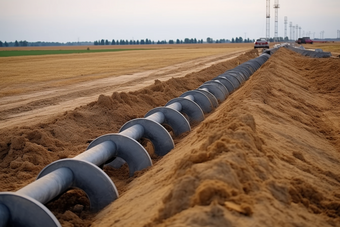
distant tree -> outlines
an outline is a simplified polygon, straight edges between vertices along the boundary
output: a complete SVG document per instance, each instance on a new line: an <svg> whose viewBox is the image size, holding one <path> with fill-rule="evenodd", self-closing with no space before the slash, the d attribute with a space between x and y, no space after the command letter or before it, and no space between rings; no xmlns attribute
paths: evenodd
<svg viewBox="0 0 340 227"><path fill-rule="evenodd" d="M114 39L112 39L111 44L112 45L116 45L116 43Z"/></svg>
<svg viewBox="0 0 340 227"><path fill-rule="evenodd" d="M100 45L104 45L105 43L104 39L103 38L100 42Z"/></svg>
<svg viewBox="0 0 340 227"><path fill-rule="evenodd" d="M201 39L201 43L203 43L203 39Z"/></svg>
<svg viewBox="0 0 340 227"><path fill-rule="evenodd" d="M207 43L213 43L213 39L209 37L206 39Z"/></svg>
<svg viewBox="0 0 340 227"><path fill-rule="evenodd" d="M105 42L105 45L109 45L109 41L107 39Z"/></svg>
<svg viewBox="0 0 340 227"><path fill-rule="evenodd" d="M239 37L239 43L242 43L243 42L243 38L241 37Z"/></svg>
<svg viewBox="0 0 340 227"><path fill-rule="evenodd" d="M286 36L284 39L284 41L289 41L288 37Z"/></svg>
<svg viewBox="0 0 340 227"><path fill-rule="evenodd" d="M142 39L140 42L141 45L144 45L145 43L146 42Z"/></svg>
<svg viewBox="0 0 340 227"><path fill-rule="evenodd" d="M28 46L28 42L26 40L22 41L23 40L19 41L19 46Z"/></svg>
<svg viewBox="0 0 340 227"><path fill-rule="evenodd" d="M235 39L235 43L239 43L239 40L237 36Z"/></svg>
<svg viewBox="0 0 340 227"><path fill-rule="evenodd" d="M140 44L139 40L137 40L136 43L138 46Z"/></svg>
<svg viewBox="0 0 340 227"><path fill-rule="evenodd" d="M19 43L16 39L14 46L18 47L19 45Z"/></svg>
<svg viewBox="0 0 340 227"><path fill-rule="evenodd" d="M176 39L176 44L180 44L180 40L178 39Z"/></svg>
<svg viewBox="0 0 340 227"><path fill-rule="evenodd" d="M0 47L3 47L3 44L1 40L0 43Z"/></svg>
<svg viewBox="0 0 340 227"><path fill-rule="evenodd" d="M173 40L169 40L169 44L174 44L174 41Z"/></svg>
<svg viewBox="0 0 340 227"><path fill-rule="evenodd" d="M4 45L6 47L10 46L9 45L5 40Z"/></svg>

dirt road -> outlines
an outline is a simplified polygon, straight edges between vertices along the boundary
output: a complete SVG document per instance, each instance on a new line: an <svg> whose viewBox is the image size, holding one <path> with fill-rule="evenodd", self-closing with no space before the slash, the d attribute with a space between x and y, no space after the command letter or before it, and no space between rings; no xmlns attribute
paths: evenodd
<svg viewBox="0 0 340 227"><path fill-rule="evenodd" d="M25 94L8 96L0 98L0 128L11 127L21 125L25 123L26 126L38 123L50 117L55 114L59 114L79 106L87 104L96 100L100 94L110 95L114 92L126 92L136 90L152 84L156 78L162 82L171 78L182 77L190 73L201 70L219 62L234 58L245 51L237 51L230 53L204 57L173 65L153 70L144 71L132 74L116 76L84 82L64 86L56 88L48 88L45 83L39 83L34 86L33 91Z"/></svg>

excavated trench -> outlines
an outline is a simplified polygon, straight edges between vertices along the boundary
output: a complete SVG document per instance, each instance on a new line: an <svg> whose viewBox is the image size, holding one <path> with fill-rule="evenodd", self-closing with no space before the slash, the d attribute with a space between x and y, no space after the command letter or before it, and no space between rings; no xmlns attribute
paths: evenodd
<svg viewBox="0 0 340 227"><path fill-rule="evenodd" d="M120 157L126 161L128 165L123 161L115 159L111 165L104 168L107 172L118 173L113 167L122 166L120 170L126 177L127 167L129 167L130 176L137 171L136 175L140 175L140 171L151 166L152 162L148 150L154 151L156 160L161 156L166 154L173 149L174 142L172 137L187 133L190 129L190 122L196 123L204 119L203 112L209 113L221 102L225 100L228 96L249 79L252 74L268 59L269 55L265 54L250 61L244 63L234 68L227 67L227 71L217 73L213 79L200 85L198 90L187 92L167 103L163 103L164 107L154 109L143 118L139 115L130 115L131 120L124 125L118 133L101 136L90 143L87 151L74 157L77 152L65 157L69 158L54 162L42 171L41 175L62 170L68 172L67 169L71 169L73 173L62 173L60 179L70 178L58 191L54 192L52 198L58 195L70 187L78 187L83 189L87 194L91 202L92 210L98 211L118 197L118 193L114 185L110 186L111 180L96 166L100 166L115 157ZM141 96L145 103L154 103L156 97L153 93L159 92L157 96L170 91L171 86L175 87L180 84L189 87L185 80L155 83L155 85L137 92L125 93L114 93L112 97L100 96L98 102L90 104L86 107L94 110L99 107L106 110L102 113L110 115L118 109L131 109ZM58 124L58 121L69 120L69 116L79 124L84 124L87 119L95 119L93 114L87 114L83 107L66 114L64 119L57 119L51 124L40 125L40 129L49 128L48 133L42 134L43 130L39 132L29 133L30 129L21 128L20 136L8 138L11 142L6 144L9 151L4 159L8 158L8 154L19 153L20 150L28 152L30 143L35 139L35 145L48 144L47 139L50 133L56 137L61 136L56 129L53 124ZM63 225L71 220L79 221L79 217L86 219L92 215L88 212L89 204L78 204L80 199L72 199L77 201L71 211L58 211L55 216L59 219ZM46 183L39 184L35 182L16 192L18 194L39 199L42 193L36 193L37 189L42 188ZM106 181L95 181L86 172L84 176L76 176L76 172L84 172L81 164L89 165L95 171L99 171L96 175L103 175ZM29 157L19 154L17 159L9 162L9 167L15 169L22 167L23 171L27 169ZM61 197L48 205L52 211L61 207ZM150 143L145 148L135 141L142 142L141 138L146 138L154 144L150 150L148 147ZM134 160L135 154L124 156L129 150L140 150L139 158ZM159 125L164 123L172 128L171 135ZM70 199L70 195L82 193L74 190L61 196ZM94 192L98 186L106 184L105 191ZM203 70L193 77L198 81L202 80L199 74L204 74ZM55 138L54 149L62 147ZM210 67L219 71L223 69L222 65ZM81 184L86 178L87 174L89 179L86 184L92 184L92 186ZM250 216L249 208L244 208L244 213ZM53 219L52 221L58 224L53 214L47 214ZM90 134L89 130L83 130L83 134ZM44 199L42 203L48 202L51 198ZM237 65L241 59L247 56L241 56L237 61ZM108 195L107 191L111 186L112 190ZM49 148L47 152L57 152ZM97 197L96 193L106 196ZM117 180L117 189L121 188ZM246 55L254 55L254 51ZM132 149L126 149L122 146L130 147ZM73 167L79 165L73 163L80 163L80 167ZM105 123L99 126L105 128ZM19 165L22 160L25 165ZM70 143L65 146L72 144L72 141L66 141ZM71 179L78 177L82 180ZM3 142L1 147L6 148ZM123 111L118 118L123 116ZM179 120L182 124L176 124ZM72 218L75 214L78 218ZM189 80L190 75L185 77ZM79 150L84 146L80 145ZM68 123L64 122L64 127ZM135 148L136 144L140 148ZM142 165L137 161L142 161ZM86 225L86 221L81 224ZM168 113L173 111L175 114ZM108 127L113 128L110 124Z"/></svg>

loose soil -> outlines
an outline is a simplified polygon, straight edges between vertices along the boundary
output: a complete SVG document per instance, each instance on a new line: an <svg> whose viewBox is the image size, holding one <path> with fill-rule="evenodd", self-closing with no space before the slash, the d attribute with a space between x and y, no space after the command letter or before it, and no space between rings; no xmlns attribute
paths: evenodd
<svg viewBox="0 0 340 227"><path fill-rule="evenodd" d="M340 109L339 104L340 65L339 59L312 59L281 48L240 88L235 92L201 123L192 128L191 132L174 139L176 147L164 157L155 157L148 141L142 141L153 158L154 166L129 177L127 165L118 170L108 167L103 168L118 188L120 197L98 214L90 214L87 197L80 190L72 190L46 205L64 226L244 226L340 226L340 152ZM0 183L0 191L15 191L33 181L41 169L57 159L73 157L86 149L89 141L101 135L117 131L126 121L143 116L146 112L155 107L164 105L168 101L194 88L241 63L258 56L256 51L250 51L235 58L204 67L199 71L189 72L183 77L160 80L153 76L153 84L138 90L104 93L95 101L38 123L11 125L0 130Z"/></svg>

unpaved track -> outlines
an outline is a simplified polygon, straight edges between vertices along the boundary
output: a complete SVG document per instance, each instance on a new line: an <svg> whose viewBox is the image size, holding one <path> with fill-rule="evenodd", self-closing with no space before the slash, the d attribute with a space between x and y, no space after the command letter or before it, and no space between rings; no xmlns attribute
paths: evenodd
<svg viewBox="0 0 340 227"><path fill-rule="evenodd" d="M245 51L237 51L226 54L222 54L200 58L177 64L153 70L144 71L132 74L111 77L84 82L78 83L56 88L46 88L44 83L37 84L33 92L20 95L7 96L0 98L0 128L18 126L24 123L26 126L38 123L56 114L60 114L68 110L71 110L78 106L85 105L96 100L100 94L110 95L114 92L126 92L140 89L153 83L155 79L163 81L173 77L182 77L189 73L201 70L219 62L234 58Z"/></svg>

